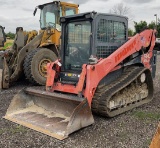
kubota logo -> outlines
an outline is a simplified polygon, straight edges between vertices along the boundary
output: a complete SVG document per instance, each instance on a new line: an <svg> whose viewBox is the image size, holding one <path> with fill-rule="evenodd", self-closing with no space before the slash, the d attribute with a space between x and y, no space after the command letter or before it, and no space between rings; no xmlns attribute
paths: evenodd
<svg viewBox="0 0 160 148"><path fill-rule="evenodd" d="M117 54L115 58L115 62L120 62L118 61L122 59L121 58L128 54L134 47L136 43L136 40L134 40L131 44L124 48L124 50L123 50L118 54Z"/></svg>

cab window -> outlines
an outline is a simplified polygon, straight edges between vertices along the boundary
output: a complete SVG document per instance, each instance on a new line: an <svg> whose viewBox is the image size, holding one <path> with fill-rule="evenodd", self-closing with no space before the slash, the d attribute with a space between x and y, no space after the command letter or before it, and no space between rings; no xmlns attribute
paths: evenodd
<svg viewBox="0 0 160 148"><path fill-rule="evenodd" d="M55 23L55 18L56 20L55 14L50 12L47 12L46 15L46 23L51 23L49 22Z"/></svg>
<svg viewBox="0 0 160 148"><path fill-rule="evenodd" d="M75 8L71 8L67 7L65 9L65 15L67 16L76 14L76 12Z"/></svg>

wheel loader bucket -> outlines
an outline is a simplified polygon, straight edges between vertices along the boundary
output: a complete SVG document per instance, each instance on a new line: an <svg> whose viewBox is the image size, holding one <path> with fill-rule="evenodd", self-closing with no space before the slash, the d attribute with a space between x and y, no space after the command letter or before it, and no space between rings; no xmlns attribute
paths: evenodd
<svg viewBox="0 0 160 148"><path fill-rule="evenodd" d="M86 99L82 98L76 96L57 93L52 93L45 91L40 90L31 88L27 88L27 89L21 91L16 95L14 97L10 105L4 118L11 121L27 127L48 135L56 138L60 140L67 138L69 134L82 128L90 125L94 123L94 121L91 110Z"/></svg>

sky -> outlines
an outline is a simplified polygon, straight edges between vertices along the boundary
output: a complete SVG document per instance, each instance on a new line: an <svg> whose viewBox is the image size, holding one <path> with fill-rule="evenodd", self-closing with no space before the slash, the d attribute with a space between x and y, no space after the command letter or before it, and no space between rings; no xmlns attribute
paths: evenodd
<svg viewBox="0 0 160 148"><path fill-rule="evenodd" d="M34 30L38 30L40 29L39 22L39 16L40 12L38 10L36 16L33 16L33 12L36 6L42 4L49 2L52 2L52 0L0 0L0 25L4 26L5 28L5 32L15 32L17 26L18 27L23 27L25 31L26 30L29 31ZM75 3L80 5L79 7L80 13L92 11L107 13L113 8L113 6L119 3L123 3L126 6L130 8L130 12L132 13L132 20L138 22L142 20L144 20L148 22L155 21L156 17L155 19L154 13L155 14L160 18L160 0L62 0L68 2ZM132 22L129 22L129 27L133 29L134 27L132 26L134 26Z"/></svg>

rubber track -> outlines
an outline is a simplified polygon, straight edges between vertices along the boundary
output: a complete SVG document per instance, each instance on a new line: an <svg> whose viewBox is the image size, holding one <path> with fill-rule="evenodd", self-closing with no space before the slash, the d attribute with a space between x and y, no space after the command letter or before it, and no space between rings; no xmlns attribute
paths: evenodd
<svg viewBox="0 0 160 148"><path fill-rule="evenodd" d="M144 67L131 67L133 68L128 68L122 75L122 76L117 79L109 85L108 86L102 85L98 87L93 98L92 103L92 111L103 116L112 117L122 113L136 107L141 105L150 101L150 100L139 101L141 102L139 103L132 104L129 106L117 109L112 115L111 111L110 113L107 107L107 104L113 95L124 88L132 82L142 73L146 70Z"/></svg>
<svg viewBox="0 0 160 148"><path fill-rule="evenodd" d="M34 50L29 53L25 58L23 66L25 76L28 81L29 79L29 82L35 85L39 85L40 84L36 81L35 80L33 77L32 73L31 72L31 62L33 58L36 53L37 52L41 49L38 48Z"/></svg>

